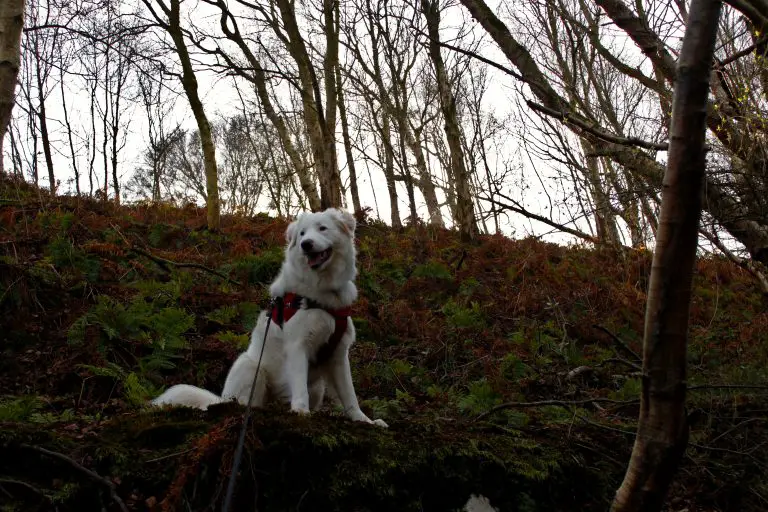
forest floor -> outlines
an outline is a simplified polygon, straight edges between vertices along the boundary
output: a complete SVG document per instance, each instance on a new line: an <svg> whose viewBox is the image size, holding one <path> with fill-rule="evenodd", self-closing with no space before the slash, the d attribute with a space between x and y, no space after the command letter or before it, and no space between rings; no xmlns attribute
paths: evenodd
<svg viewBox="0 0 768 512"><path fill-rule="evenodd" d="M346 421L333 406L308 417L297 417L278 405L254 412L236 488L237 510L286 511L446 511L459 509L471 493L482 493L501 511L605 511L624 474L634 438L640 387L639 360L651 252L639 250L602 250L486 235L475 245L463 245L453 232L414 225L399 231L362 218L358 231L360 299L353 308L358 340L352 351L354 381L364 411L389 422L389 430ZM220 392L230 364L247 344L256 313L268 303L266 288L280 266L286 220L224 216L220 233L207 232L202 208L161 205L118 206L85 198L53 197L24 183L0 180L0 504L4 510L219 510L244 409L229 403L206 411L148 409L145 403L170 384L189 383ZM746 272L719 258L698 260L694 280L689 351L689 392L690 443L668 499L669 511L768 510L768 302Z"/></svg>

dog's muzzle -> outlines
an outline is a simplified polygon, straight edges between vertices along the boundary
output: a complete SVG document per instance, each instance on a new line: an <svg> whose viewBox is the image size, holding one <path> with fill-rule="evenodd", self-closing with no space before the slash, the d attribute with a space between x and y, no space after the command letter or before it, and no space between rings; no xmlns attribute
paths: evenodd
<svg viewBox="0 0 768 512"><path fill-rule="evenodd" d="M304 254L307 259L308 265L314 270L318 269L330 259L333 250L329 248L322 251L304 251Z"/></svg>

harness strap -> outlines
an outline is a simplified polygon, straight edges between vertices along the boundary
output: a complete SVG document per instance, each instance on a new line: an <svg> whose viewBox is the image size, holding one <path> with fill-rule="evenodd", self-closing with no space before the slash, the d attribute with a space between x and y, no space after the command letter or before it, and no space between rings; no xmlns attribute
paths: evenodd
<svg viewBox="0 0 768 512"><path fill-rule="evenodd" d="M334 317L335 323L335 328L327 343L320 347L315 357L315 364L320 365L328 361L336 350L348 326L348 319L351 315L351 307L335 309L325 308L315 301L297 294L287 292L284 296L275 298L273 304L271 315L272 321L283 327L284 323L289 321L297 311L303 308L308 309L322 309Z"/></svg>

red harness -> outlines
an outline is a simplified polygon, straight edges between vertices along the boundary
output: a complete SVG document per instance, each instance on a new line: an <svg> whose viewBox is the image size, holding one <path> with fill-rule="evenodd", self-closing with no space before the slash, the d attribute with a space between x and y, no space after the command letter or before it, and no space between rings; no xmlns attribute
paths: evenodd
<svg viewBox="0 0 768 512"><path fill-rule="evenodd" d="M334 317L335 323L335 330L331 335L327 343L320 348L317 353L315 359L315 364L319 365L328 361L335 351L347 329L348 323L348 319L351 315L351 307L347 307L338 309L330 309L322 306L314 300L292 293L287 293L282 297L276 298L273 305L271 314L272 320L282 328L285 322L288 322L296 312L303 308L308 309L322 309Z"/></svg>

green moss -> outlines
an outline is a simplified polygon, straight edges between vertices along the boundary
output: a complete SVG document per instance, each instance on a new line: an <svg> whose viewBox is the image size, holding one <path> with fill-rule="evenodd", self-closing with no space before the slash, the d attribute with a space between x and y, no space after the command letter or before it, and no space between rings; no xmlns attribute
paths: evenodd
<svg viewBox="0 0 768 512"><path fill-rule="evenodd" d="M558 485L565 490L573 488L560 480L580 483L576 498L606 492L591 483L589 469L573 464L572 458L531 438L499 432L480 426L401 421L386 429L351 422L336 415L314 414L309 417L294 416L273 408L254 411L246 456L238 478L236 501L239 509L252 508L255 493L259 494L259 509L266 512L294 510L300 501L302 510L333 511L366 510L453 510L461 507L471 493L482 492L503 510L514 510L523 493L539 507L530 510L550 510L564 499L575 499L551 490ZM162 489L172 488L168 497L175 509L199 509L221 500L220 488L226 479L240 425L240 406L224 403L206 412L184 409L148 411L125 416L105 424L94 436L67 436L52 438L24 423L0 424L3 453L0 471L26 481L47 482L62 478L83 488L76 492L58 493L59 502L69 510L85 510L99 485L50 460L42 465L42 456L26 454L25 464L12 464L7 456L25 451L20 444L34 444L67 454L77 452L79 461L90 454L90 467L102 475L120 476L120 490L139 488L163 498Z"/></svg>

